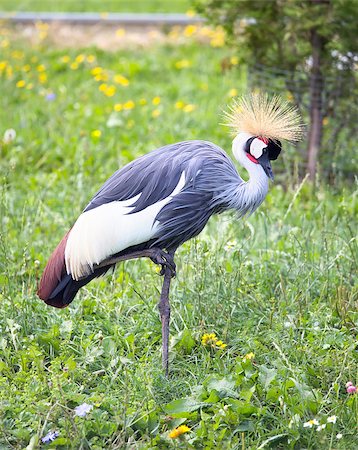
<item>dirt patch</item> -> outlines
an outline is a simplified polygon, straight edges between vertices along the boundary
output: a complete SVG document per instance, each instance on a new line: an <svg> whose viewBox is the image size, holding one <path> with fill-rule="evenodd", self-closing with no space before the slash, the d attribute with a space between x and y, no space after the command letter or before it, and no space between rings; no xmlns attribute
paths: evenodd
<svg viewBox="0 0 358 450"><path fill-rule="evenodd" d="M21 24L6 27L10 36L13 35L20 39L24 39L32 45L37 45L45 42L51 45L62 48L77 48L94 46L107 51L114 51L120 49L131 47L147 47L154 44L173 43L179 43L183 42L187 39L183 34L183 27L177 26L169 28L150 26L142 26L118 27L118 25L106 24L100 23L87 25L72 23L66 24L58 22L51 22L53 23Z"/></svg>

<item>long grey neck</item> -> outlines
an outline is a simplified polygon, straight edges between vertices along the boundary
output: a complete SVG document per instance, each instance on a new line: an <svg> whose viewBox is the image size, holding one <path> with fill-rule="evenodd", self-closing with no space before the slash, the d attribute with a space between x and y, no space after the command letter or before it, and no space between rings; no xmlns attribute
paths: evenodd
<svg viewBox="0 0 358 450"><path fill-rule="evenodd" d="M248 181L236 185L232 185L227 193L228 197L230 198L228 206L236 211L240 217L253 212L259 207L266 197L268 190L268 179L261 166L255 165L254 167L250 167L249 171L250 177Z"/></svg>

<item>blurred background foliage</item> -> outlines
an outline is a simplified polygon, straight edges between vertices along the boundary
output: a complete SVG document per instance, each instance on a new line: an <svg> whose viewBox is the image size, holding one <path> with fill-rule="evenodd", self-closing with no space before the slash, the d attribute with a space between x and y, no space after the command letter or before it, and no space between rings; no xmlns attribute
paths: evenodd
<svg viewBox="0 0 358 450"><path fill-rule="evenodd" d="M302 2L274 0L264 2L257 0L247 1L225 0L194 0L198 12L207 17L211 23L222 25L228 34L230 45L235 48L239 57L248 65L250 85L252 89L257 87L270 92L287 92L288 99L296 103L304 115L307 125L307 145L301 145L302 156L301 173L308 172L313 180L318 170L328 181L338 177L346 179L354 177L357 168L356 149L358 106L352 99L357 96L358 41L356 37L356 20L358 16L358 2L354 0L311 0Z"/></svg>

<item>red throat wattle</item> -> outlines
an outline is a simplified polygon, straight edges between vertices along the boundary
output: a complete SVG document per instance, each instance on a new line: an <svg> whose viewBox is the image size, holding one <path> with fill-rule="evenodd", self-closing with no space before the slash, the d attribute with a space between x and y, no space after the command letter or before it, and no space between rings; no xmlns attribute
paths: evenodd
<svg viewBox="0 0 358 450"><path fill-rule="evenodd" d="M253 162L256 164L259 164L258 160L253 156L249 153L247 153L247 157Z"/></svg>

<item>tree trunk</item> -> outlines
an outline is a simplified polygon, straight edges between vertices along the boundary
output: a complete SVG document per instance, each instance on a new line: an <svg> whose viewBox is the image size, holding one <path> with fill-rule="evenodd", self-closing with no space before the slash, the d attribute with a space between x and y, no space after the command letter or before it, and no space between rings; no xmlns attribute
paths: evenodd
<svg viewBox="0 0 358 450"><path fill-rule="evenodd" d="M314 28L311 32L312 60L312 64L310 80L310 122L308 138L308 145L307 150L308 158L307 169L311 180L314 181L315 179L317 168L317 163L322 137L322 111L323 107L322 102L322 96L324 85L321 69L321 59L324 46L324 42L323 37L319 35Z"/></svg>

